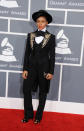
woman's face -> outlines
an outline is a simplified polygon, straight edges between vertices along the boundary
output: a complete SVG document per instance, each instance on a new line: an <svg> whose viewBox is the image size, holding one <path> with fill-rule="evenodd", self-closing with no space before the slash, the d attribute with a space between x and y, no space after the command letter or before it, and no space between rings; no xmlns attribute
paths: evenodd
<svg viewBox="0 0 84 131"><path fill-rule="evenodd" d="M36 24L38 29L41 30L44 28L45 28L45 27L48 23L48 22L45 17L41 16L38 18L37 17Z"/></svg>

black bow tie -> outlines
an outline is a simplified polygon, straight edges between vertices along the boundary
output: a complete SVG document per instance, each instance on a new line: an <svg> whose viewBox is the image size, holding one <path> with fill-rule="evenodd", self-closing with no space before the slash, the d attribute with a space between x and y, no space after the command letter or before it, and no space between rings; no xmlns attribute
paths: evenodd
<svg viewBox="0 0 84 131"><path fill-rule="evenodd" d="M45 34L46 32L40 30L36 32L36 36L45 36Z"/></svg>

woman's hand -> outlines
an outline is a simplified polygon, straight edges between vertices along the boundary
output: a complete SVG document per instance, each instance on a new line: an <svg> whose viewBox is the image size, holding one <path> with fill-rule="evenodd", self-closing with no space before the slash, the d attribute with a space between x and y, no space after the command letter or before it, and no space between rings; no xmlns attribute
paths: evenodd
<svg viewBox="0 0 84 131"><path fill-rule="evenodd" d="M22 76L24 79L27 79L28 73L28 71L23 71Z"/></svg>
<svg viewBox="0 0 84 131"><path fill-rule="evenodd" d="M49 73L46 75L46 79L51 80L53 77L53 75Z"/></svg>

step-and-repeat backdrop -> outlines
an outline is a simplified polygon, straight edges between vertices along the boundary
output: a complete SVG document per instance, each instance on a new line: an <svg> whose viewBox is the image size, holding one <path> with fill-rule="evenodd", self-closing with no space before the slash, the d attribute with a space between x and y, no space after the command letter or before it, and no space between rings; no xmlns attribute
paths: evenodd
<svg viewBox="0 0 84 131"><path fill-rule="evenodd" d="M50 13L52 15L53 19L52 23L48 24L47 30L52 33L55 34L56 38L56 44L55 51L56 55L55 60L55 72L52 80L51 81L50 87L50 91L47 96L47 99L45 109L46 111L63 112L73 113L84 114L84 63L83 56L84 34L84 1L82 0L27 0L0 0L0 107L3 108L10 108L23 109L23 100L22 83L23 85L22 72L24 55L26 38L27 38L27 33L31 32L37 29L37 28L31 17L33 12L38 10L40 9L44 9ZM35 109L36 110L38 102L38 97L39 87L37 93L32 93L34 110Z"/></svg>

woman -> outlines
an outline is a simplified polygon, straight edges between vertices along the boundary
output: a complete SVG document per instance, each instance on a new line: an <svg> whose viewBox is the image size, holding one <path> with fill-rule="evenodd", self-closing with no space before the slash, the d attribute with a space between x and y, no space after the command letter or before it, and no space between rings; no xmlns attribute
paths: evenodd
<svg viewBox="0 0 84 131"><path fill-rule="evenodd" d="M35 22L37 26L38 29L36 31L29 33L28 32L27 39L25 53L24 59L23 70L22 76L24 80L23 83L24 102L24 119L22 119L23 124L24 123L27 122L31 119L33 119L34 115L32 103L32 96L31 92L33 91L36 92L37 90L38 85L39 87L39 103L37 111L35 117L34 122L35 124L40 123L41 119L42 121L43 112L47 96L47 94L49 91L50 84L50 80L53 78L55 62L55 35L54 35L49 32L48 32L46 28L48 24L52 21L52 17L47 11L43 10L38 10L40 11L35 12L32 14L32 18Z"/></svg>

